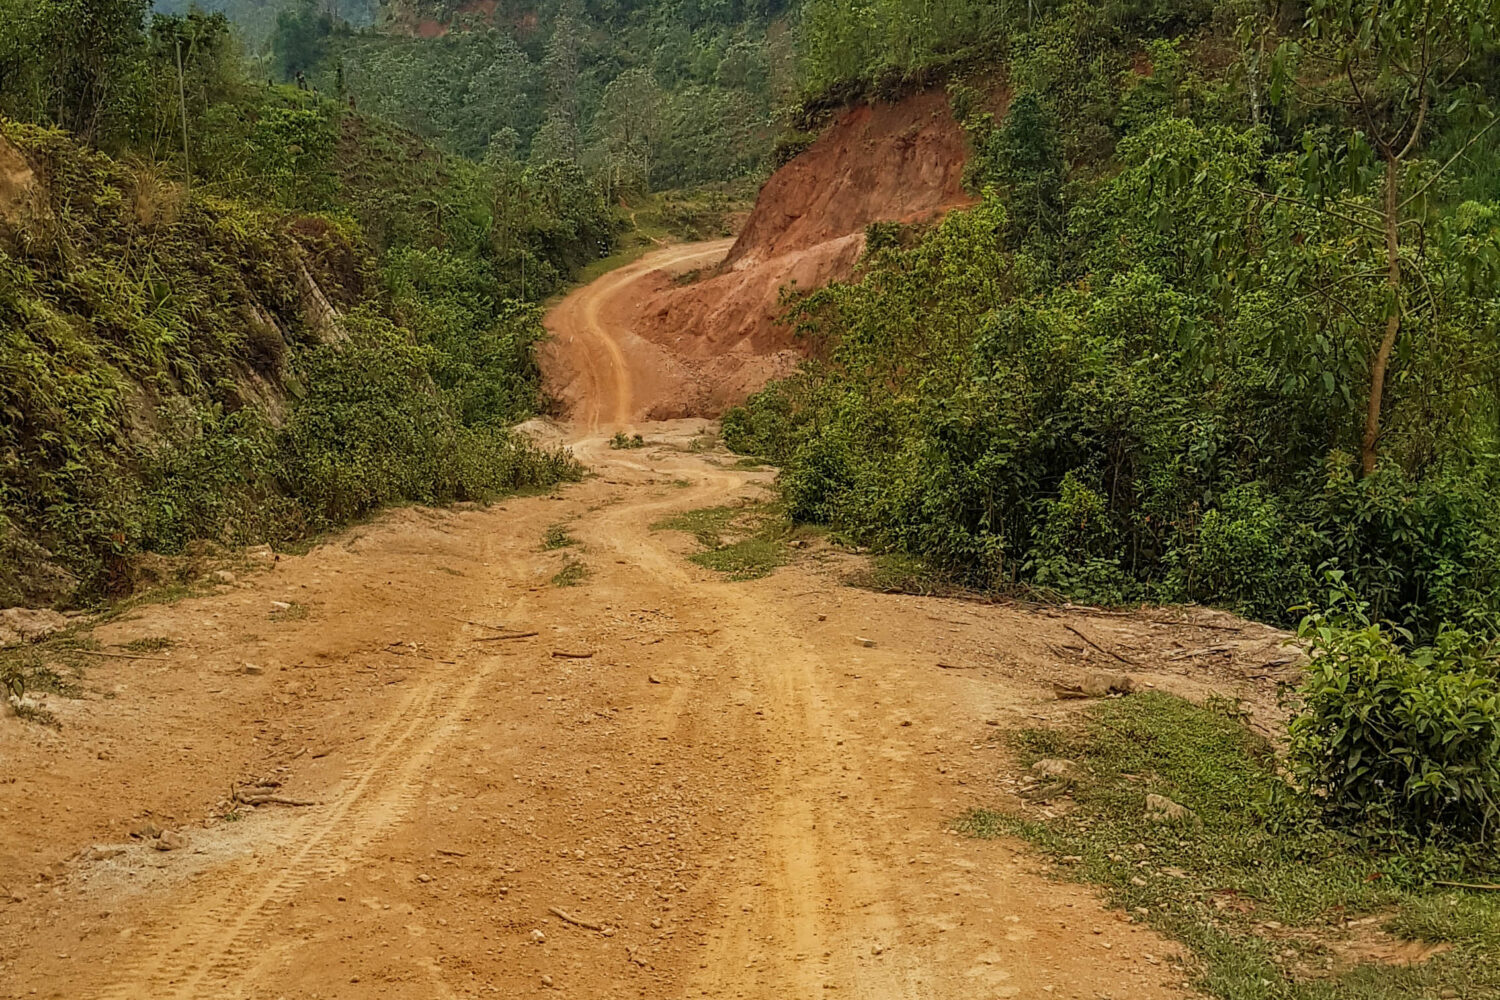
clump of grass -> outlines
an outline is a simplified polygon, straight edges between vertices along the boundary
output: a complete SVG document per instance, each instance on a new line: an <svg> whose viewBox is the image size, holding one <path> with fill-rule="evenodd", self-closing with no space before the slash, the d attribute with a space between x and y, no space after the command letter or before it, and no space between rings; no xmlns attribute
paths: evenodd
<svg viewBox="0 0 1500 1000"><path fill-rule="evenodd" d="M688 511L662 520L651 525L651 530L656 531L668 530L689 533L705 548L719 548L723 543L722 538L735 520L746 508L737 506L719 506Z"/></svg>
<svg viewBox="0 0 1500 1000"><path fill-rule="evenodd" d="M289 608L273 610L269 616L272 621L281 622L301 621L307 618L309 613L306 607L296 602L291 602Z"/></svg>
<svg viewBox="0 0 1500 1000"><path fill-rule="evenodd" d="M569 558L561 569L553 576L551 581L554 586L561 587L567 587L579 585L587 578L590 572L586 564L578 560Z"/></svg>
<svg viewBox="0 0 1500 1000"><path fill-rule="evenodd" d="M611 439L609 445L611 449L622 450L645 448L647 443L640 433L627 436L624 432L616 432Z"/></svg>
<svg viewBox="0 0 1500 1000"><path fill-rule="evenodd" d="M690 533L704 550L689 557L696 563L725 574L733 581L744 581L764 577L790 560L786 542L788 527L782 518L764 505L709 507L686 512L653 524L652 530L672 530Z"/></svg>
<svg viewBox="0 0 1500 1000"><path fill-rule="evenodd" d="M577 539L570 535L564 526L559 524L551 526L545 532L543 538L543 547L547 550L554 550L573 546L578 544Z"/></svg>
<svg viewBox="0 0 1500 1000"><path fill-rule="evenodd" d="M879 592L945 596L951 596L962 592L962 588L956 585L948 575L920 557L902 552L891 552L874 555L862 569L852 574L847 581L849 585Z"/></svg>
<svg viewBox="0 0 1500 1000"><path fill-rule="evenodd" d="M1379 850L1324 828L1291 803L1277 758L1269 742L1249 730L1234 705L1221 701L1202 708L1164 694L1149 693L1092 705L1079 728L1027 730L1017 738L1023 763L1056 756L1077 762L1068 792L1073 806L1052 819L977 809L958 820L958 828L975 836L1021 835L1058 859L1078 859L1060 868L1063 877L1103 885L1112 903L1131 910L1194 949L1199 987L1223 1000L1412 1000L1448 996L1500 996L1500 895L1443 886L1438 882L1493 882L1496 859L1479 852L1455 852L1419 847ZM1355 964L1334 946L1350 935L1344 923L1360 915L1380 915L1375 927L1386 934L1448 944L1449 949L1413 966ZM1196 822L1167 825L1146 817L1145 796L1160 794L1194 811Z"/></svg>
<svg viewBox="0 0 1500 1000"><path fill-rule="evenodd" d="M733 581L745 581L764 577L788 561L786 546L778 539L756 536L716 549L694 554L691 558L695 563L725 574Z"/></svg>

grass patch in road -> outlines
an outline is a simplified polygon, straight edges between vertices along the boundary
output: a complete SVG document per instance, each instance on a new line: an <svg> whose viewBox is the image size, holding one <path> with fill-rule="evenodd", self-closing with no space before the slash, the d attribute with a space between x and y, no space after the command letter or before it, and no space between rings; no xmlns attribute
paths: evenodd
<svg viewBox="0 0 1500 1000"><path fill-rule="evenodd" d="M569 534L563 525L559 524L550 526L543 535L543 549L548 550L555 550L570 547L578 544L578 540Z"/></svg>
<svg viewBox="0 0 1500 1000"><path fill-rule="evenodd" d="M553 585L559 587L569 587L581 584L588 576L590 571L584 562L570 558L565 562L563 566L551 579Z"/></svg>
<svg viewBox="0 0 1500 1000"><path fill-rule="evenodd" d="M1023 764L1050 757L1074 761L1074 774L1032 791L1054 800L1052 819L1030 809L1019 815L977 809L959 820L959 829L976 836L1020 835L1060 861L1061 877L1104 886L1110 900L1192 948L1199 988L1222 1000L1423 1000L1500 997L1500 894L1436 886L1437 881L1494 883L1494 859L1426 849L1377 850L1326 829L1282 803L1277 760L1269 742L1247 729L1232 702L1214 702L1202 708L1164 694L1148 693L1091 705L1077 729L1029 729L1018 736ZM1198 819L1174 824L1147 819L1144 798L1154 792L1193 810ZM1423 961L1405 965L1378 958L1429 954Z"/></svg>
<svg viewBox="0 0 1500 1000"><path fill-rule="evenodd" d="M269 616L270 620L277 622L288 622L304 620L308 617L309 612L307 607L297 602L290 602L289 607L274 609Z"/></svg>
<svg viewBox="0 0 1500 1000"><path fill-rule="evenodd" d="M747 508L739 506L722 506L688 511L650 525L653 531L671 530L692 534L701 546L711 549L721 547L723 543L723 536L738 517L744 513Z"/></svg>
<svg viewBox="0 0 1500 1000"><path fill-rule="evenodd" d="M733 581L744 581L764 577L791 560L787 544L792 530L779 513L767 505L749 505L705 508L686 512L653 524L651 530L671 530L692 534L703 550L689 557L693 562L726 575Z"/></svg>
<svg viewBox="0 0 1500 1000"><path fill-rule="evenodd" d="M755 536L715 549L695 554L691 557L693 561L705 567L726 574L732 582L756 579L766 576L788 561L787 551L784 543L779 539Z"/></svg>

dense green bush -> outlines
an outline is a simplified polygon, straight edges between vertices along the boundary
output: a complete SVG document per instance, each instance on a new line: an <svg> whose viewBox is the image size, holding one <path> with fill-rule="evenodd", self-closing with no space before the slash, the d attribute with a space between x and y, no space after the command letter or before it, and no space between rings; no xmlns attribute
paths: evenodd
<svg viewBox="0 0 1500 1000"><path fill-rule="evenodd" d="M1298 630L1313 659L1298 693L1300 711L1290 724L1290 755L1298 782L1319 810L1336 822L1372 835L1488 842L1500 839L1500 683L1494 658L1494 641L1459 629L1441 628L1431 645L1409 648L1409 633L1369 622L1367 605L1357 602L1339 575L1332 576L1331 609L1308 617Z"/></svg>
<svg viewBox="0 0 1500 1000"><path fill-rule="evenodd" d="M1496 308L1492 286L1463 277L1476 264L1462 244L1436 240L1425 249L1423 273L1444 276L1409 346L1404 377L1387 385L1382 466L1362 476L1357 460L1369 338L1384 292L1371 288L1360 321L1328 321L1300 282L1348 240L1342 224L1300 207L1292 217L1254 220L1263 245L1242 255L1245 195L1254 173L1285 168L1257 136L1166 117L1121 142L1118 173L1029 214L1026 231L1016 232L1009 212L1051 157L1047 140L1013 134L995 140L994 181L1019 172L1021 183L987 190L979 206L948 217L917 240L873 238L858 278L801 297L788 315L822 359L759 394L724 422L730 446L781 462L781 488L793 517L836 524L877 547L917 554L971 586L1033 586L1091 601L1200 600L1288 624L1323 569L1341 569L1375 613L1430 639L1445 622L1486 630L1500 622L1500 497L1493 458L1495 400L1487 377L1454 384L1445 374L1453 367L1489 371L1471 325ZM1189 190L1162 201L1167 169L1227 175L1212 191ZM1045 132L1045 115L1017 121ZM1482 212L1455 213L1462 227ZM1195 166L1168 165L1180 152Z"/></svg>
<svg viewBox="0 0 1500 1000"><path fill-rule="evenodd" d="M498 423L464 424L446 394L428 377L433 351L410 344L404 331L376 316L350 317L352 344L319 347L303 355L293 374L306 389L278 438L278 475L285 493L297 499L314 529L335 526L384 506L402 502L441 503L466 500L486 500L517 487L551 483L578 475L578 465L565 455L541 452Z"/></svg>

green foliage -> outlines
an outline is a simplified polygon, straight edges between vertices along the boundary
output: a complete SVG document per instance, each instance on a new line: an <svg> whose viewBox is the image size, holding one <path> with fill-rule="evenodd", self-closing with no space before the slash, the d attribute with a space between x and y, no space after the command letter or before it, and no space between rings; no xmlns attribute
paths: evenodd
<svg viewBox="0 0 1500 1000"><path fill-rule="evenodd" d="M579 6L550 2L514 19L440 5L391 7L393 22L408 30L352 32L310 9L285 13L274 43L276 69L286 81L302 70L313 87L396 122L472 160L543 165L556 159L580 165L611 196L745 177L761 167L772 140L772 107L794 89L794 56L786 23L775 19L780 4L689 8L676 3Z"/></svg>
<svg viewBox="0 0 1500 1000"><path fill-rule="evenodd" d="M690 557L695 563L724 574L731 581L746 581L764 577L790 560L786 542L788 535L787 526L778 513L759 505L707 508L686 512L653 524L651 530L667 530L691 533L703 549Z"/></svg>
<svg viewBox="0 0 1500 1000"><path fill-rule="evenodd" d="M647 442L641 434L627 435L624 431L619 431L614 434L609 443L610 448L616 450L623 450L644 448Z"/></svg>
<svg viewBox="0 0 1500 1000"><path fill-rule="evenodd" d="M1312 530L1288 518L1281 500L1257 483L1247 483L1227 490L1218 506L1203 512L1189 533L1165 555L1168 568L1164 591L1171 594L1212 594L1217 602L1260 620L1280 620L1287 614L1290 597L1311 591L1311 570L1317 539Z"/></svg>
<svg viewBox="0 0 1500 1000"><path fill-rule="evenodd" d="M1500 843L1500 684L1493 657L1493 642L1456 628L1441 629L1430 646L1403 648L1407 633L1372 623L1340 575L1331 577L1330 609L1308 616L1297 630L1313 658L1298 694L1299 712L1290 726L1290 755L1297 780L1314 805L1332 821L1374 836L1482 843Z"/></svg>
<svg viewBox="0 0 1500 1000"><path fill-rule="evenodd" d="M590 571L587 565L581 561L570 557L564 563L562 567L551 579L552 585L558 587L569 587L581 585L590 576Z"/></svg>
<svg viewBox="0 0 1500 1000"><path fill-rule="evenodd" d="M1154 40L1133 58L1109 9L1068 6L1048 10L1018 38L1039 44L1013 52L1009 113L996 122L988 92L960 78L949 85L950 100L973 148L969 179L982 201L925 232L872 228L858 278L791 301L788 316L817 359L724 418L726 441L782 467L779 485L793 518L828 523L881 551L921 555L943 577L985 588L1037 588L1103 604L1139 600L1204 601L1289 624L1324 569L1340 570L1377 615L1430 640L1446 622L1492 631L1500 611L1496 358L1481 335L1500 307L1493 278L1500 261L1500 210L1491 204L1431 202L1443 165L1414 154L1399 194L1421 218L1421 243L1403 236L1399 265L1413 276L1386 378L1373 367L1392 311L1385 242L1364 174L1381 175L1352 145L1340 151L1325 124L1290 117L1255 128L1244 75L1204 76L1190 40ZM1378 470L1367 464L1368 404L1379 384ZM1453 128L1483 128L1487 114L1454 111ZM1142 25L1164 15L1138 9Z"/></svg>
<svg viewBox="0 0 1500 1000"><path fill-rule="evenodd" d="M579 544L577 539L570 535L563 525L553 525L548 528L543 537L543 548L551 550L569 547Z"/></svg>
<svg viewBox="0 0 1500 1000"><path fill-rule="evenodd" d="M1449 851L1402 841L1393 849L1373 846L1300 821L1271 746L1247 728L1234 705L1219 700L1201 707L1155 692L1091 705L1079 728L1027 730L1019 739L1022 765L1044 758L1065 758L1078 765L1066 787L1038 786L1029 794L1042 798L1068 797L1072 805L1052 819L979 810L962 817L959 828L979 836L1020 834L1063 862L1060 877L1102 884L1110 902L1192 947L1196 961L1190 964L1199 989L1223 1000L1406 1000L1446 995L1486 996L1500 988L1500 971L1492 957L1500 942L1500 905L1491 894L1472 894L1432 885L1434 880L1491 882L1495 859L1482 851ZM1449 946L1439 954L1412 965L1349 962L1332 947L1348 934L1342 925L1365 915L1376 917L1375 926L1397 936ZM1186 825L1156 822L1146 816L1145 796L1159 794L1193 810L1198 819Z"/></svg>
<svg viewBox="0 0 1500 1000"><path fill-rule="evenodd" d="M273 63L284 81L289 80L315 67L326 54L335 23L332 17L317 0L293 0L277 13L271 45L274 56Z"/></svg>
<svg viewBox="0 0 1500 1000"><path fill-rule="evenodd" d="M53 122L91 141L120 129L122 115L131 105L120 96L133 88L139 59L145 47L144 24L150 0L3 0L0 4L0 23L5 25L0 44L0 112L19 117L53 116Z"/></svg>
<svg viewBox="0 0 1500 1000"><path fill-rule="evenodd" d="M349 317L352 345L318 347L303 355L293 373L306 390L279 437L282 488L298 498L313 529L336 526L386 505L402 502L439 503L487 499L522 486L551 483L578 475L576 463L562 453L542 452L496 425L464 426L447 397L429 377L430 350L410 345L404 333L384 319L368 314Z"/></svg>
<svg viewBox="0 0 1500 1000"><path fill-rule="evenodd" d="M505 430L540 405L533 348L542 336L539 308L517 297L544 294L610 245L614 226L607 205L575 167L512 172L444 161L414 139L295 89L246 88L223 62L222 21L157 17L140 51L173 53L181 45L190 82L193 191L171 178L183 162L170 142L165 163L148 160L149 144L129 163L85 150L62 132L0 120L0 132L41 178L36 199L0 242L0 500L8 558L41 563L48 571L0 574L36 600L56 601L67 589L38 589L38 581L78 575L84 596L130 588L139 552L175 553L201 537L228 544L290 540L365 514L382 504L484 498L578 474L571 457L538 451ZM309 282L345 316L338 329L354 338L342 348L311 316ZM160 109L149 103L141 121L150 124Z"/></svg>

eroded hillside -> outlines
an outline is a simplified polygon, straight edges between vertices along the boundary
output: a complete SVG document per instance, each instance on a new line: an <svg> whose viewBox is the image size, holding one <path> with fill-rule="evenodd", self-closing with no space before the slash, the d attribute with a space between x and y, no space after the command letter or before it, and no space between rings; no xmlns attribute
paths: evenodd
<svg viewBox="0 0 1500 1000"><path fill-rule="evenodd" d="M745 227L721 263L683 276L663 270L600 305L611 321L632 331L624 345L642 370L647 392L636 394L634 416L653 419L717 415L798 364L804 352L791 326L781 322L783 293L814 289L851 276L864 248L867 227L878 222L918 223L972 202L963 186L966 141L942 91L921 94L895 103L860 104L843 112L809 148L777 171L764 186ZM554 390L566 400L577 371L554 368Z"/></svg>

